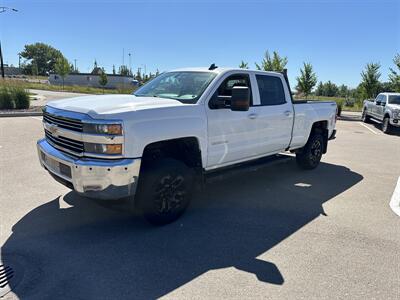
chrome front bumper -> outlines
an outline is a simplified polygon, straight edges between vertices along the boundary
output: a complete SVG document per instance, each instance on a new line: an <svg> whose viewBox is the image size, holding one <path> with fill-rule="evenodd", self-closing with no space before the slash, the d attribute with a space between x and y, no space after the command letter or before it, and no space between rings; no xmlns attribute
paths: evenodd
<svg viewBox="0 0 400 300"><path fill-rule="evenodd" d="M390 123L392 126L399 127L400 127L400 119L396 119L392 118L390 119Z"/></svg>
<svg viewBox="0 0 400 300"><path fill-rule="evenodd" d="M118 199L135 195L139 175L141 162L141 158L133 159L103 160L98 159L76 158L67 155L51 146L44 138L37 142L37 147L40 163L57 181L85 196L92 198L105 199Z"/></svg>

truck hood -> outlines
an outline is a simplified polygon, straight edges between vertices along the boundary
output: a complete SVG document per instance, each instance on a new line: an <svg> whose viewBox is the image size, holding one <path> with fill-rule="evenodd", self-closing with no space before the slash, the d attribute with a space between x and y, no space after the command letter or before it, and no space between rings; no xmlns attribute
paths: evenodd
<svg viewBox="0 0 400 300"><path fill-rule="evenodd" d="M178 101L173 99L150 97L139 97L132 95L114 95L110 94L108 95L94 95L71 98L61 100L51 101L47 105L54 108L87 114L93 117L97 115L112 114L148 109L185 105Z"/></svg>

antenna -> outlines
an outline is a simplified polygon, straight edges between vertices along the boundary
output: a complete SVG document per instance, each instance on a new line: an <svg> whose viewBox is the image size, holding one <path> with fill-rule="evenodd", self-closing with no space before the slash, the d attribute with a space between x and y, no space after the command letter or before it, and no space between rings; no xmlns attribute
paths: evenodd
<svg viewBox="0 0 400 300"><path fill-rule="evenodd" d="M211 64L208 70L213 70L219 67L215 65L215 63L214 63L212 64Z"/></svg>

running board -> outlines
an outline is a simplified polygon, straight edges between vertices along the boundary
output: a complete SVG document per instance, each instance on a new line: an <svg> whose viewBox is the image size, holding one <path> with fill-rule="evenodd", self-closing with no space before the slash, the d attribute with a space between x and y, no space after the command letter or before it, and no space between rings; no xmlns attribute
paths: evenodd
<svg viewBox="0 0 400 300"><path fill-rule="evenodd" d="M205 183L208 183L222 180L242 173L258 171L258 170L278 164L287 162L293 159L294 157L293 155L285 154L280 154L261 158L225 167L214 170L208 171L204 174Z"/></svg>

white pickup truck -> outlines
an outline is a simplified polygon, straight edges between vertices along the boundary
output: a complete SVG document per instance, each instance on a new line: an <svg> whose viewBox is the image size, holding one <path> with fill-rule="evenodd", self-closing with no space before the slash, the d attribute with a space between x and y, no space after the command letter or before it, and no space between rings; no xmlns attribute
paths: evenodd
<svg viewBox="0 0 400 300"><path fill-rule="evenodd" d="M217 68L213 65L209 68L195 68L175 70L160 75L139 89L132 95L113 95L87 96L50 102L44 109L43 116L45 138L38 141L37 146L41 165L58 181L84 196L110 200L122 198L134 199L135 206L140 208L148 221L157 224L164 224L174 221L183 213L189 204L194 185L202 180L211 171L268 156L272 156L285 151L295 152L298 165L305 169L313 169L319 164L322 154L327 152L328 139L334 138L337 106L334 102L293 101L286 73Z"/></svg>

